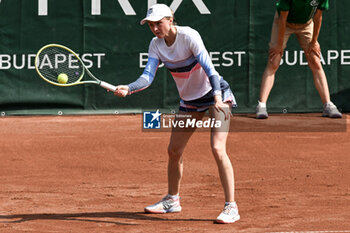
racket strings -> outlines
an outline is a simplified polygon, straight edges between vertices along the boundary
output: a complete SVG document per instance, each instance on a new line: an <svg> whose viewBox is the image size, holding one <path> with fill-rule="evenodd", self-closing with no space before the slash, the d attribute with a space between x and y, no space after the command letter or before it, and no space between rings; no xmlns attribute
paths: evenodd
<svg viewBox="0 0 350 233"><path fill-rule="evenodd" d="M81 79L84 73L84 68L80 61L74 54L67 50L59 47L48 47L41 51L38 57L37 63L38 61L37 67L42 76L51 82L59 83L58 79L58 75L63 73L67 75L69 80L64 84L69 84L77 82Z"/></svg>

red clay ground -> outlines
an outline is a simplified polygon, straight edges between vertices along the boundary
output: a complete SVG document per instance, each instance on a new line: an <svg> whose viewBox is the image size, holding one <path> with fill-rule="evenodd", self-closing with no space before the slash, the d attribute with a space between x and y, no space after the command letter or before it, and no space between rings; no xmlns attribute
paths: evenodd
<svg viewBox="0 0 350 233"><path fill-rule="evenodd" d="M223 207L224 198L215 163L210 151L208 132L198 132L193 135L185 151L184 160L185 169L181 192L183 213L160 215L142 213L144 206L157 202L167 191L166 167L167 161L166 150L170 132L141 132L141 115L105 116L76 116L2 117L0 123L0 232L192 232L259 232L324 231L350 232L350 149L349 116L343 120L325 119L315 115L307 116L307 123L302 115L289 115L271 116L268 120L258 121L249 116L235 116L232 123L235 128L229 135L227 150L234 166L236 178L236 198L242 219L235 224L221 225L212 223ZM340 126L332 133L335 126Z"/></svg>

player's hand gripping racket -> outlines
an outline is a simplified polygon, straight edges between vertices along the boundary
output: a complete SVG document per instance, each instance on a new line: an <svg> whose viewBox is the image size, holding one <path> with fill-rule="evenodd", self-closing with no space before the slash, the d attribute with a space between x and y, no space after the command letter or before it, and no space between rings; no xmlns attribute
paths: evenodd
<svg viewBox="0 0 350 233"><path fill-rule="evenodd" d="M115 92L117 87L106 82L100 80L93 75L86 67L82 61L76 53L70 49L64 46L57 44L48 44L40 49L36 54L35 63L35 67L37 72L41 78L50 83L54 85L61 86L70 86L82 84L96 84L108 90ZM91 79L89 80L82 80L84 76L85 71Z"/></svg>

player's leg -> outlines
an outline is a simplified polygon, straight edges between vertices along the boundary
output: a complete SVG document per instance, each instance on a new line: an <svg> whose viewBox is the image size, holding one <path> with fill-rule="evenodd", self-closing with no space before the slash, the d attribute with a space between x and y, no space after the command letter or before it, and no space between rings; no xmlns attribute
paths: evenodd
<svg viewBox="0 0 350 233"><path fill-rule="evenodd" d="M335 118L341 117L341 113L337 109L335 105L331 102L330 97L329 89L327 80L326 75L323 68L321 63L320 56L313 52L307 53L310 43L312 39L313 31L313 22L309 23L304 29L297 33L297 37L300 45L303 49L305 53L308 64L312 72L315 86L320 96L324 108L323 112L323 116ZM321 46L318 43L317 41L317 46Z"/></svg>
<svg viewBox="0 0 350 233"><path fill-rule="evenodd" d="M232 223L240 219L237 206L235 202L234 189L234 174L232 164L228 155L226 151L226 145L230 124L230 119L225 120L225 116L222 112L218 112L213 106L209 110L209 114L210 118L214 118L221 121L223 123L219 129L212 129L211 134L211 146L214 157L217 164L220 180L224 190L225 196L225 204L224 209L221 213L216 220L216 222L221 223ZM226 103L228 112L232 110L230 104Z"/></svg>
<svg viewBox="0 0 350 233"><path fill-rule="evenodd" d="M226 151L226 143L229 129L230 121L229 119L225 120L223 112L218 112L213 106L209 110L209 116L213 119L219 120L223 123L219 129L211 129L211 146L214 157L217 164L221 182L224 190L225 196L225 202L234 202L234 177L232 165ZM230 107L227 103L227 108L230 109Z"/></svg>
<svg viewBox="0 0 350 233"><path fill-rule="evenodd" d="M145 212L152 213L159 213L180 212L182 208L181 208L179 199L180 185L183 173L183 162L182 155L187 144L187 143L194 132L196 128L182 128L174 127L172 131L168 148L168 194L160 201L153 205L149 206L145 208ZM181 112L177 113L180 115L184 114L188 115L192 115L193 118L202 119L204 112Z"/></svg>
<svg viewBox="0 0 350 233"><path fill-rule="evenodd" d="M168 148L168 156L169 154L168 163L168 193L172 195L178 194L180 190L180 183L182 178L183 172L183 164L182 155L186 146L188 141L192 135L196 128L173 128L171 135L170 142ZM202 119L204 115L204 112L181 112L180 110L179 115L183 114L190 115L194 118L198 119Z"/></svg>

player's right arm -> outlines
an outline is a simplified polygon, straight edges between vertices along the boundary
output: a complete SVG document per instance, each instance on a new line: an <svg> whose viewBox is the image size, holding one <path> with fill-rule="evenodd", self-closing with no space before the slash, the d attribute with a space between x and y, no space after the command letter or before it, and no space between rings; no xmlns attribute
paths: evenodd
<svg viewBox="0 0 350 233"><path fill-rule="evenodd" d="M116 95L120 97L125 97L126 95L130 95L136 92L142 91L143 90L150 86L154 79L155 75L160 63L160 60L159 60L154 52L153 45L155 45L151 42L149 53L148 61L144 70L141 76L135 81L127 85L119 85L114 93Z"/></svg>
<svg viewBox="0 0 350 233"><path fill-rule="evenodd" d="M141 76L135 81L127 85L118 85L114 95L116 95L120 97L125 97L126 95L130 95L136 92L142 91L143 90L150 86L154 79L157 69L159 65L159 60L155 58L149 57L148 60L147 64Z"/></svg>

